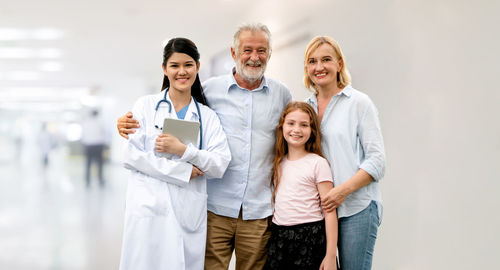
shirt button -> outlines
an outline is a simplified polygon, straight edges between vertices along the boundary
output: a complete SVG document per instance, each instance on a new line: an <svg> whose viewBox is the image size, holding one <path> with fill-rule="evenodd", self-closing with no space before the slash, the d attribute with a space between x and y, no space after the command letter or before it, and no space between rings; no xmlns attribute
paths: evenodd
<svg viewBox="0 0 500 270"><path fill-rule="evenodd" d="M242 208L245 210L249 209L245 206Z"/></svg>

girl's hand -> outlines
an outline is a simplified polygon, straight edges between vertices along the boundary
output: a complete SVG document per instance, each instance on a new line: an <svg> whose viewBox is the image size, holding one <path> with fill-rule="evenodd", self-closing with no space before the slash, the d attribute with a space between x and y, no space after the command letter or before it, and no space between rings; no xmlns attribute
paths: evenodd
<svg viewBox="0 0 500 270"><path fill-rule="evenodd" d="M321 204L324 211L331 212L335 210L335 209L339 207L349 194L343 187L342 184L331 189L327 194L321 201Z"/></svg>
<svg viewBox="0 0 500 270"><path fill-rule="evenodd" d="M325 256L325 257L322 262L320 266L320 270L337 270L336 259L336 257L334 256Z"/></svg>
<svg viewBox="0 0 500 270"><path fill-rule="evenodd" d="M155 142L155 150L160 153L164 152L165 153L169 153L178 155L180 158L183 155L187 147L176 137L172 135L168 134L159 134Z"/></svg>
<svg viewBox="0 0 500 270"><path fill-rule="evenodd" d="M190 179L192 179L199 176L203 176L205 174L202 171L195 166L193 165L192 169L192 173L191 174Z"/></svg>

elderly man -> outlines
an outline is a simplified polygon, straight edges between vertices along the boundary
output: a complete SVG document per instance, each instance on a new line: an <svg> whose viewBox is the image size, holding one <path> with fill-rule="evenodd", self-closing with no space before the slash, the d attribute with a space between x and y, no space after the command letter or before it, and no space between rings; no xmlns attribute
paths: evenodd
<svg viewBox="0 0 500 270"><path fill-rule="evenodd" d="M209 106L217 113L227 137L232 155L232 159L222 179L211 179L207 181L208 203L207 238L205 269L227 269L234 249L236 256L236 269L261 269L264 265L267 253L266 247L270 234L268 227L269 222L268 218L272 215L270 183L275 132L282 110L291 99L291 95L286 86L279 82L264 76L267 63L271 55L271 35L267 27L261 24L246 24L239 27L234 36L231 54L237 66L229 74L204 81L203 87ZM129 113L118 119L118 129L121 135L125 137L138 125Z"/></svg>

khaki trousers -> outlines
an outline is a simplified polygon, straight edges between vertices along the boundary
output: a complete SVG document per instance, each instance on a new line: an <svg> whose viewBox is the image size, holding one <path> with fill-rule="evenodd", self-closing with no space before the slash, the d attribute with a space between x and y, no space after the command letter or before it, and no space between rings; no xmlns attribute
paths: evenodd
<svg viewBox="0 0 500 270"><path fill-rule="evenodd" d="M205 262L205 270L227 270L234 249L236 257L236 270L258 270L262 269L266 261L267 251L267 244L270 237L269 218L254 220L242 220L241 210L238 219L234 218L217 215L209 211L207 215L207 240Z"/></svg>

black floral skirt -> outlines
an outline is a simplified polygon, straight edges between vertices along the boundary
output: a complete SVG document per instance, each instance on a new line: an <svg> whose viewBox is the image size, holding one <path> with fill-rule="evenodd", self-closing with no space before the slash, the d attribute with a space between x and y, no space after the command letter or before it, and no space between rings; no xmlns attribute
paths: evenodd
<svg viewBox="0 0 500 270"><path fill-rule="evenodd" d="M326 252L326 236L324 219L320 221L290 226L280 226L272 223L271 228L271 236L269 242L268 255L264 270L279 270L283 269L292 270L290 269L305 270L311 269L318 270Z"/></svg>

